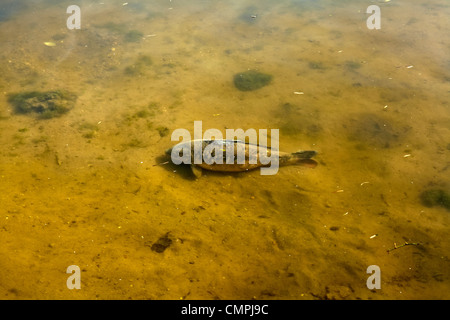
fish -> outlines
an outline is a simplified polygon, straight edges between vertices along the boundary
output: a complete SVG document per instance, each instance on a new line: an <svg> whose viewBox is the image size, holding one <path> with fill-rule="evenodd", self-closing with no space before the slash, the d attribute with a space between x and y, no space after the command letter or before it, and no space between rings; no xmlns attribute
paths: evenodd
<svg viewBox="0 0 450 320"><path fill-rule="evenodd" d="M276 166L276 173L278 170L278 166L295 165L300 165L312 168L317 167L317 162L311 158L318 154L312 150L299 151L292 153L283 152L270 147L246 142L241 140L236 140L218 139L214 140L200 139L180 142L176 145L166 150L166 155L170 155L173 163L177 165L182 164L189 164L193 174L197 178L201 178L203 169L204 170L228 173L245 172L253 170L257 168L263 168Z"/></svg>

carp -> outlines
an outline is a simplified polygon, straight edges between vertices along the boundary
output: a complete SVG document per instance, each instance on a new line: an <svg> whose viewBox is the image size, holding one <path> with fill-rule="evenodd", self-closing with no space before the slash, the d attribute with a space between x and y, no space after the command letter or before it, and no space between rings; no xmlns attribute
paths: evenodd
<svg viewBox="0 0 450 320"><path fill-rule="evenodd" d="M190 165L192 171L196 178L201 177L203 168L205 170L221 172L244 172L259 168L268 170L260 173L264 175L277 173L279 166L294 165L302 165L314 168L318 163L312 159L318 152L310 150L304 151L299 151L292 153L282 152L267 146L249 143L241 140L232 140L222 139L212 140L198 139L181 142L166 151L166 154L171 156L172 162L177 165L182 164L186 164Z"/></svg>

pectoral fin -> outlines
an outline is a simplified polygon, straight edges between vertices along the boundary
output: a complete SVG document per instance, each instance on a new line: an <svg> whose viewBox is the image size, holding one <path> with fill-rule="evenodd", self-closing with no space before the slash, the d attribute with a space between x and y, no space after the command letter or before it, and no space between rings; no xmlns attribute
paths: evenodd
<svg viewBox="0 0 450 320"><path fill-rule="evenodd" d="M315 168L318 164L317 162L311 159L299 159L296 164L299 165L311 168Z"/></svg>
<svg viewBox="0 0 450 320"><path fill-rule="evenodd" d="M193 164L191 164L191 170L192 172L196 178L200 178L202 175L202 169L199 167Z"/></svg>

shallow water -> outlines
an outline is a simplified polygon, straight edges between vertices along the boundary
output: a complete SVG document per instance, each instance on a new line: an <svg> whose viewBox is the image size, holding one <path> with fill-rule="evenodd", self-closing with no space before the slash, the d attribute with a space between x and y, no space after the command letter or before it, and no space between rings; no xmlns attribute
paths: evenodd
<svg viewBox="0 0 450 320"><path fill-rule="evenodd" d="M81 1L81 30L68 30L66 8L73 3L62 1L2 1L0 15L0 91L0 297L7 299L449 299L449 210L442 206L425 207L420 195L433 187L450 192L449 19L450 8L446 1L267 1L162 1L140 1L125 3L121 1ZM317 168L284 167L274 176L261 176L259 170L240 174L207 173L196 181L188 169L164 163L164 151L173 145L170 134L179 127L192 131L195 120L201 120L204 128L280 129L281 151L317 150ZM48 91L65 89L79 96L73 109L59 117L48 119L17 113L8 101L9 94L26 91ZM251 69L272 75L272 82L259 90L244 92L233 87L233 75ZM371 3L381 7L381 30L368 30L366 9ZM81 290L66 288L66 268L72 264L81 268ZM381 271L381 289L366 288L369 265L378 265Z"/></svg>

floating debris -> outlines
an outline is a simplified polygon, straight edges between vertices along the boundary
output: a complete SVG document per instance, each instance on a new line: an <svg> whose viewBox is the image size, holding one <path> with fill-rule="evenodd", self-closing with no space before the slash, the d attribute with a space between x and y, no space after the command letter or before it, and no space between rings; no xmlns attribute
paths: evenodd
<svg viewBox="0 0 450 320"><path fill-rule="evenodd" d="M53 47L56 46L56 43L52 42L44 42L44 45L49 47Z"/></svg>

